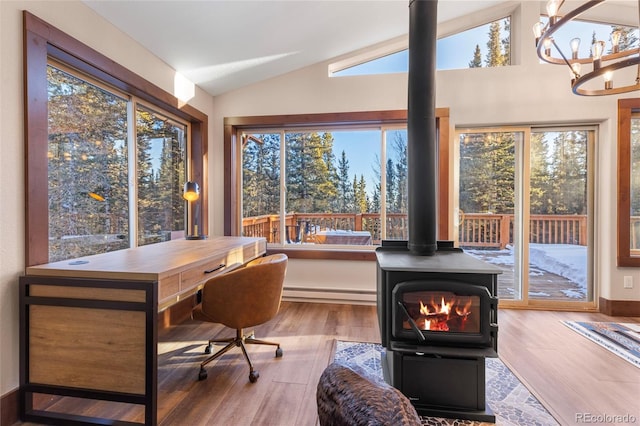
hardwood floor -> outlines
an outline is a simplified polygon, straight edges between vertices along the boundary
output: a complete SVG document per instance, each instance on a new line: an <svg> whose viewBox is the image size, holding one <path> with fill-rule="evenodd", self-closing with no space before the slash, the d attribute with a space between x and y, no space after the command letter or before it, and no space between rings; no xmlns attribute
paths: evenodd
<svg viewBox="0 0 640 426"><path fill-rule="evenodd" d="M640 424L640 369L566 327L559 321L566 320L631 322L640 323L640 318L611 317L596 313L556 312L516 310L499 310L499 356L524 383L562 425L585 424L587 415L625 415L634 416L633 424ZM608 421L597 424L625 424L625 422L614 422Z"/></svg>
<svg viewBox="0 0 640 426"><path fill-rule="evenodd" d="M284 352L283 358L275 358L274 347L248 346L249 355L260 374L258 382L252 385L248 379L249 369L238 348L207 366L208 377L205 381L197 382L199 362L205 358L202 354L204 340L211 336L231 336L233 332L220 326L188 322L172 328L162 338L161 351L168 350L160 358L160 365L176 356L187 361L176 366L181 371L170 378L164 379L160 386L160 405L159 417L162 425L313 425L317 422L315 395L318 379L332 356L334 339L380 342L375 306L361 306L298 303L284 302L276 319L268 324L255 328L257 337L280 342ZM185 336L194 340L185 342ZM161 375L166 374L163 366Z"/></svg>
<svg viewBox="0 0 640 426"><path fill-rule="evenodd" d="M319 376L330 361L334 339L379 342L380 338L375 307L369 306L284 302L276 319L255 329L257 337L280 342L284 352L283 358L276 358L273 347L249 346L249 354L261 376L256 384L248 383L248 368L239 349L235 349L220 359L208 365L208 380L197 381L199 362L205 358L202 352L208 337L231 337L234 332L221 326L189 321L163 331L160 336L159 355L159 425L317 425L315 394ZM585 313L509 310L499 311L499 356L532 391L562 425L580 424L576 416L581 414L600 415L633 415L640 424L640 370L564 326L560 320L640 322L640 318L613 318L594 313ZM141 410L129 410L126 415L128 420L141 421Z"/></svg>

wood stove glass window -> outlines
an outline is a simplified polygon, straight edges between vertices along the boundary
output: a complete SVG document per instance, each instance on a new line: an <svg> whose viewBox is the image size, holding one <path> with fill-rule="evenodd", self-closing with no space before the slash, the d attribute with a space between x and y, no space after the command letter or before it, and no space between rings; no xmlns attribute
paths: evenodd
<svg viewBox="0 0 640 426"><path fill-rule="evenodd" d="M420 330L436 332L465 333L480 333L481 298L477 295L460 295L450 291L430 290L428 291L418 291L403 293L402 302L411 318ZM406 317L403 323L403 330L412 330L412 325Z"/></svg>

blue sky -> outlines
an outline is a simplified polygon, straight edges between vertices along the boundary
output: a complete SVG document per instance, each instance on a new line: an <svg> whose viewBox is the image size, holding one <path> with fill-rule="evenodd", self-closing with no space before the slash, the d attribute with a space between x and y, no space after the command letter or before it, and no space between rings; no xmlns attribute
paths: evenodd
<svg viewBox="0 0 640 426"><path fill-rule="evenodd" d="M483 61L487 52L487 45L490 23L438 40L436 50L436 65L439 70L468 68L469 63L473 58L476 44L480 47ZM556 42L566 56L570 57L571 53L569 43L572 38L577 37L581 39L579 51L581 57L589 57L593 31L596 31L596 39L605 41L607 52L610 48L610 25L577 21L573 21L564 26L554 34ZM381 58L334 73L333 76L343 76L406 72L408 67L408 51L404 50ZM554 48L552 52L553 56L560 56ZM503 31L502 37L507 34ZM502 31L505 27L501 24Z"/></svg>
<svg viewBox="0 0 640 426"><path fill-rule="evenodd" d="M355 174L359 180L361 175L364 175L367 185L367 193L372 194L378 181L379 166L381 155L380 149L381 145L381 132L378 130L359 130L355 131L333 131L332 133L334 140L334 152L336 159L336 165L339 163L343 149L349 162L349 174L351 180ZM387 157L395 161L397 160L395 152L393 148L393 134L396 130L390 130L387 136ZM405 141L406 141L406 130L401 130Z"/></svg>
<svg viewBox="0 0 640 426"><path fill-rule="evenodd" d="M367 189L370 194L373 192L377 179L375 178L374 165L380 161L380 132L372 130L370 131L361 130L357 131L332 131L334 142L334 154L336 158L336 167L340 160L343 149L349 162L349 175L351 180L355 174L360 180L360 175L364 175L367 185Z"/></svg>

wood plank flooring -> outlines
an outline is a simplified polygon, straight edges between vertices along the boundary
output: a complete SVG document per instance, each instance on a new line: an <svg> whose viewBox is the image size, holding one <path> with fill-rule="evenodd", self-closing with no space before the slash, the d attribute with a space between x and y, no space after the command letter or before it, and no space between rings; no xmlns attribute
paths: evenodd
<svg viewBox="0 0 640 426"><path fill-rule="evenodd" d="M635 424L640 424L640 369L561 324L561 320L631 322L640 323L640 318L609 317L599 313L556 312L517 310L499 310L499 356L529 388L562 425L584 424L588 415L628 415L636 417ZM599 424L611 424L611 422L600 422ZM622 422L613 422L613 424L625 424Z"/></svg>
<svg viewBox="0 0 640 426"><path fill-rule="evenodd" d="M206 356L202 352L208 337L232 337L234 332L219 325L188 321L160 332L159 352L159 403L158 418L161 426L242 425L317 426L315 395L318 378L331 359L335 339L357 341L380 342L375 306L283 302L280 312L273 321L255 328L257 337L280 342L284 352L283 358L275 358L274 347L250 346L248 350L260 377L257 383L251 384L248 379L248 367L239 349L234 349L223 357L207 366L208 378L202 382L197 380L199 364ZM560 320L640 322L640 318L615 318L593 313L554 312L501 309L499 313L499 356L525 383L562 425L581 424L576 416L581 414L602 415L633 415L640 424L640 370L564 326ZM138 421L142 419L141 409L127 411L126 419Z"/></svg>

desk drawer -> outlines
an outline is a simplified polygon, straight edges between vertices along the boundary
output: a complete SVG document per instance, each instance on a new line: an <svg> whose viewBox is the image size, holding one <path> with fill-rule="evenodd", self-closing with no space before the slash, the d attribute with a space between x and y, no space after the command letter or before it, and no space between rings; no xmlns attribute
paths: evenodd
<svg viewBox="0 0 640 426"><path fill-rule="evenodd" d="M185 291L194 288L203 283L210 278L228 270L231 265L227 265L228 258L225 256L221 256L221 257L197 264L188 270L181 273L181 291Z"/></svg>
<svg viewBox="0 0 640 426"><path fill-rule="evenodd" d="M159 294L158 298L160 303L164 302L166 299L174 296L180 293L180 274L175 274L161 280L159 290Z"/></svg>

